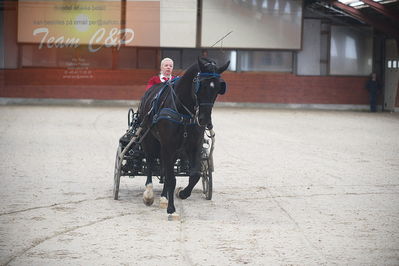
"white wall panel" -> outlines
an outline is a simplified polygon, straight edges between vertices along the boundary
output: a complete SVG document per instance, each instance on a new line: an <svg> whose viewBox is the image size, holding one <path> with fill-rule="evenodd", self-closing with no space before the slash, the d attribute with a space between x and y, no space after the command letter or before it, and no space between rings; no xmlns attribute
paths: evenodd
<svg viewBox="0 0 399 266"><path fill-rule="evenodd" d="M196 34L197 12L197 0L139 0L141 1L128 0L128 2L138 2L142 1L151 2L160 2L160 8L159 17L160 25L160 47L166 47L196 48ZM156 21L152 17L147 19ZM154 34L151 31L146 34ZM130 17L128 13L126 17Z"/></svg>
<svg viewBox="0 0 399 266"><path fill-rule="evenodd" d="M303 49L299 52L297 56L297 74L302 75L320 75L320 40L321 25L321 21L313 19L304 19L303 36Z"/></svg>
<svg viewBox="0 0 399 266"><path fill-rule="evenodd" d="M256 0L252 1L234 0L203 0L202 27L201 46L206 47L213 45L216 41L232 30L234 32L223 41L223 46L227 48L249 48L272 49L301 49L302 13L302 0Z"/></svg>
<svg viewBox="0 0 399 266"><path fill-rule="evenodd" d="M196 32L197 10L197 0L161 0L161 10L160 14L161 20L161 34L160 39L161 47L179 47L194 48L196 44Z"/></svg>

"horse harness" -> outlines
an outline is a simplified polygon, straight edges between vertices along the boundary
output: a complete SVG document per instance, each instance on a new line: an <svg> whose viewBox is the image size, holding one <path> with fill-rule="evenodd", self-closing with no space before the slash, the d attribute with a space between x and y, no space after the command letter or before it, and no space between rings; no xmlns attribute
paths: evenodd
<svg viewBox="0 0 399 266"><path fill-rule="evenodd" d="M165 119L184 126L183 140L182 147L187 137L187 126L197 125L200 126L198 119L199 113L199 106L213 106L213 103L198 103L198 99L197 95L201 88L201 82L204 80L214 78L220 78L220 74L208 72L199 72L193 80L195 90L193 92L193 96L195 100L194 114L184 105L176 94L174 87L175 82L181 78L177 77L171 80L166 81L164 86L161 87L159 91L152 100L151 108L143 119L138 128L134 132L133 136L119 156L122 159L130 148L134 143L140 144L153 126L161 119ZM160 104L161 95L167 90L168 87L170 92L172 92L172 100L173 108L160 108L165 102L167 98L166 95ZM176 104L176 99L187 112L188 114L183 114L178 112ZM223 87L220 94L224 94L226 90L225 82L223 80ZM153 112L154 114L150 125L148 126L149 120ZM145 133L141 133L145 128Z"/></svg>
<svg viewBox="0 0 399 266"><path fill-rule="evenodd" d="M197 95L201 88L201 82L204 80L214 78L220 78L220 74L214 73L206 73L199 72L193 80L194 86L193 96L195 101L194 113L191 112L182 102L176 94L174 88L174 84L180 78L176 78L170 81L167 81L154 98L151 110L147 115L148 115L152 112L154 113L152 121L152 124L156 124L159 120L164 119L168 120L175 123L185 126L197 125L200 126L198 121L199 111L199 106L213 106L213 102L209 102L199 103ZM161 96L168 87L173 96L171 96L172 102L172 108L168 107L160 108L164 103L167 97L164 98L163 102L159 105L159 100ZM180 103L183 108L188 114L183 114L179 112L176 105L176 101Z"/></svg>
<svg viewBox="0 0 399 266"><path fill-rule="evenodd" d="M220 78L220 74L208 72L199 72L193 80L194 86L193 96L196 102L193 113L184 105L176 94L174 88L175 82L181 78L177 77L171 80L166 81L157 94L153 98L150 110L143 119L139 127L130 141L120 155L121 159L129 149L133 143L141 143L152 127L154 125L160 120L164 119L184 126L184 134L183 132L184 139L183 144L187 136L187 126L197 125L200 126L198 121L199 111L199 106L212 106L215 104L210 102L198 103L198 99L197 95L201 88L201 81L213 78ZM164 104L167 98L167 96L161 100L161 96L165 93L172 93L171 97L173 108L167 107L161 108ZM189 114L183 114L178 112L176 104L176 99L183 108ZM224 94L226 90L225 82L223 80L223 86L220 94ZM148 127L149 119L153 113L151 124ZM144 128L145 132L141 134Z"/></svg>

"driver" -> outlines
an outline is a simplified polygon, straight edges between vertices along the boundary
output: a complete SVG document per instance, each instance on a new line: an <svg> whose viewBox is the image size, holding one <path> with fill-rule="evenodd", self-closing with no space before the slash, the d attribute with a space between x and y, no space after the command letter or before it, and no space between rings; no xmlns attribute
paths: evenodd
<svg viewBox="0 0 399 266"><path fill-rule="evenodd" d="M161 61L160 68L160 72L158 75L151 77L147 84L146 89L147 90L154 85L157 84L170 80L176 77L172 75L174 64L173 60L169 58L165 58Z"/></svg>

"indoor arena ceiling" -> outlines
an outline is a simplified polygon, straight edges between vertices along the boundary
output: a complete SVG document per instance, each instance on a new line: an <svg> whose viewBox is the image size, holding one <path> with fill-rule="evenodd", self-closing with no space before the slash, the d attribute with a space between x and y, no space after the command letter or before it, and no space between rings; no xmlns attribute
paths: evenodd
<svg viewBox="0 0 399 266"><path fill-rule="evenodd" d="M399 0L382 0L377 1L369 0L341 0L337 1L331 0L305 0L305 17L313 17L313 16L330 20L335 24L366 25L371 26L388 37L399 39Z"/></svg>
<svg viewBox="0 0 399 266"><path fill-rule="evenodd" d="M384 34L385 36L399 40L399 0L304 0L304 18L319 18L329 20L334 24L353 25L367 25L371 26L379 32ZM232 0L236 2L255 3L268 1L275 2L275 0ZM0 10L5 10L4 1L0 1Z"/></svg>

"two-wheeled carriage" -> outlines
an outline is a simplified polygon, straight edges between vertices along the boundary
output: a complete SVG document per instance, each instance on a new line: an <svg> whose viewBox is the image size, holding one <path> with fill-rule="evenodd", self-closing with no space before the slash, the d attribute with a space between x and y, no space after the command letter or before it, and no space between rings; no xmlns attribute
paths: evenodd
<svg viewBox="0 0 399 266"><path fill-rule="evenodd" d="M137 128L134 127L135 120L137 119L138 113L133 112L133 109L129 109L128 116L128 128L125 134L120 138L117 150L115 162L114 181L113 195L115 200L118 200L119 194L120 180L121 176L127 176L131 178L139 176L147 176L148 168L144 152L140 143L136 141L132 141L133 137L138 135ZM212 191L213 187L212 174L214 170L213 163L213 152L215 140L215 135L212 129L210 130L206 129L205 131L201 155L201 177L204 197L208 200L212 200ZM177 157L174 167L174 172L175 176L189 176L190 170L190 166L187 157L184 153L180 153ZM164 182L164 176L161 172L160 158L157 158L152 170L152 175L159 177L160 183Z"/></svg>

